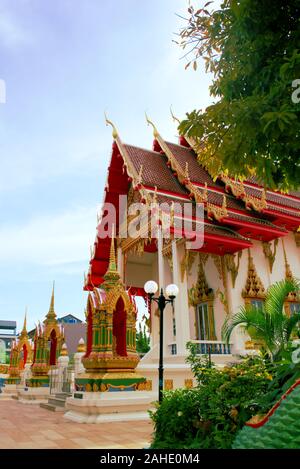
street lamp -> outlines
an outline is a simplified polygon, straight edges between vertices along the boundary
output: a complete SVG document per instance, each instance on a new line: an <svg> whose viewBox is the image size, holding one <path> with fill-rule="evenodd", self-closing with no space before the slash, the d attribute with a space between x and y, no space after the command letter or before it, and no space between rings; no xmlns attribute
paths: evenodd
<svg viewBox="0 0 300 469"><path fill-rule="evenodd" d="M158 289L158 284L154 281L150 280L145 283L144 288L145 291L148 295L150 302L150 307L152 301L155 301L158 305L160 313L160 338L159 361L159 369L158 367L159 375L159 404L162 400L163 390L163 344L163 314L166 304L170 303L173 305L175 299L178 294L179 290L176 284L171 284L166 287L166 294L168 298L165 297L162 288L159 296L155 298L154 296Z"/></svg>

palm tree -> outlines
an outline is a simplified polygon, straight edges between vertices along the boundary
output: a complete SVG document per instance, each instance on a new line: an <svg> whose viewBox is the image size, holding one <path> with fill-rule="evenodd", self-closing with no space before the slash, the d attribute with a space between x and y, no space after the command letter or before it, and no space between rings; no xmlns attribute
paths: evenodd
<svg viewBox="0 0 300 469"><path fill-rule="evenodd" d="M234 329L239 326L254 339L261 342L262 347L266 350L272 361L280 359L283 351L287 348L292 334L300 320L300 313L295 313L289 317L284 313L284 303L288 294L292 292L300 293L300 283L296 280L282 280L270 286L267 291L265 302L261 308L251 306L241 307L238 313L231 318L228 318L223 325L222 330L222 339L228 343Z"/></svg>

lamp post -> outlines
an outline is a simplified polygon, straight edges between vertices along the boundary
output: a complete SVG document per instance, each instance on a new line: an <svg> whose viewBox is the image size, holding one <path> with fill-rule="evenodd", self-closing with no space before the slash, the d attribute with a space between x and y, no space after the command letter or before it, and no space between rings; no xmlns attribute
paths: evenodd
<svg viewBox="0 0 300 469"><path fill-rule="evenodd" d="M152 302L152 301L156 302L158 305L160 313L160 337L159 360L159 365L158 369L159 373L159 403L161 403L163 394L163 374L164 370L163 365L163 313L166 305L169 303L173 305L175 299L178 294L178 288L176 284L171 284L166 287L166 294L168 298L164 295L162 287L159 297L154 297L154 296L158 289L158 284L154 281L150 280L145 283L144 288L145 291L148 295L150 302L150 307Z"/></svg>

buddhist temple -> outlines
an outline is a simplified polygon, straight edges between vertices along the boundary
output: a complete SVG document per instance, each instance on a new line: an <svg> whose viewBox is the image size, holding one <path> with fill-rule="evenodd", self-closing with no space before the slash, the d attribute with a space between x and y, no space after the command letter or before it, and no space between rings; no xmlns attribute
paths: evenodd
<svg viewBox="0 0 300 469"><path fill-rule="evenodd" d="M107 120L113 129L112 150L104 193L103 209L98 221L97 232L83 288L90 292L89 309L98 308L104 300L98 289L107 289L110 257L112 224L115 224L117 252L116 264L120 280L131 295L143 296L147 300L143 287L147 279L155 280L161 289L174 282L180 289L174 305L174 312L170 306L165 311L164 346L166 385L170 388L190 383L191 377L186 370L180 382L174 378L176 366L184 368L187 342L192 341L198 344L199 353L213 353L215 362L223 363L232 359L232 355L246 353L250 338L242 332L235 332L229 345L222 342L221 329L227 316L236 313L241 305L249 304L260 306L264 300L266 291L271 284L292 275L300 277L299 257L300 253L300 192L294 191L287 193L276 192L262 186L254 176L244 181L237 180L224 173L215 178L211 176L207 163L201 159L201 150L190 137L180 136L178 144L166 141L151 121L147 118L154 131L153 148L145 149L123 142L114 124ZM151 350L143 357L137 369L149 378L152 368L157 375L157 366L159 334L159 315L154 306L147 317L151 338ZM300 299L290 294L286 302L287 315L300 310ZM87 364L91 345L92 326L88 325L87 354L83 361ZM133 225L140 226L137 237L129 234L127 228ZM142 205L146 211L143 215L131 209L134 204ZM109 221L108 206L114 206L115 220ZM117 343L116 347L121 357L124 351L124 344ZM179 228L185 222L190 222L178 237ZM145 220L147 210L152 213L151 223ZM198 247L190 241L198 238L200 243ZM201 217L196 209L198 205L202 207ZM164 229L169 219L169 233ZM187 205L190 211L187 216L184 209ZM167 370L173 365L173 372Z"/></svg>

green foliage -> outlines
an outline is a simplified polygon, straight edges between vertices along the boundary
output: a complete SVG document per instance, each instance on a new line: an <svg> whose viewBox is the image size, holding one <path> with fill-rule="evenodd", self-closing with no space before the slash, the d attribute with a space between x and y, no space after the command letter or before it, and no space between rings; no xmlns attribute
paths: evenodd
<svg viewBox="0 0 300 469"><path fill-rule="evenodd" d="M139 323L139 329L136 335L136 349L138 353L147 353L150 349L150 337L146 332L146 326L142 329L141 323Z"/></svg>
<svg viewBox="0 0 300 469"><path fill-rule="evenodd" d="M238 313L224 322L222 329L222 336L225 341L229 342L232 333L235 328L241 326L252 338L261 342L262 346L266 351L272 360L280 360L284 352L288 349L292 333L295 331L300 320L300 314L296 313L289 317L285 313L283 308L285 299L290 292L299 291L299 284L296 280L292 281L283 280L270 286L266 294L266 299L261 309L253 306L241 307Z"/></svg>
<svg viewBox="0 0 300 469"><path fill-rule="evenodd" d="M195 70L198 57L205 61L207 71L213 73L213 82L210 88L211 95L218 99L215 103L204 110L193 110L179 126L180 133L193 137L198 144L200 161L216 176L226 169L233 176L248 177L254 169L260 181L271 188L285 189L298 187L300 178L300 138L300 103L292 102L292 95L295 91L293 81L300 78L300 30L299 25L300 9L299 0L240 0L223 0L219 9L213 10L210 1L200 10L189 6L186 26L181 30L179 44L192 58L187 67L193 62Z"/></svg>
<svg viewBox="0 0 300 469"><path fill-rule="evenodd" d="M202 357L196 356L196 350L193 344L189 344L190 354L188 360L198 382L198 387L190 390L178 390L165 392L163 401L156 411L150 414L154 423L155 430L152 448L230 448L236 432L242 427L247 420L259 410L261 400L268 386L269 380L272 378L264 361L259 358L249 358L231 366L220 369L209 363L208 357Z"/></svg>
<svg viewBox="0 0 300 469"><path fill-rule="evenodd" d="M294 351L295 347L299 347L299 345L294 345L293 343L289 343L289 345L285 351L283 352L281 361L273 365L272 372L272 381L270 381L265 394L262 398L260 404L260 413L263 414L269 411L289 388L294 384L296 380L300 379L300 363L294 362L292 358L292 354Z"/></svg>

